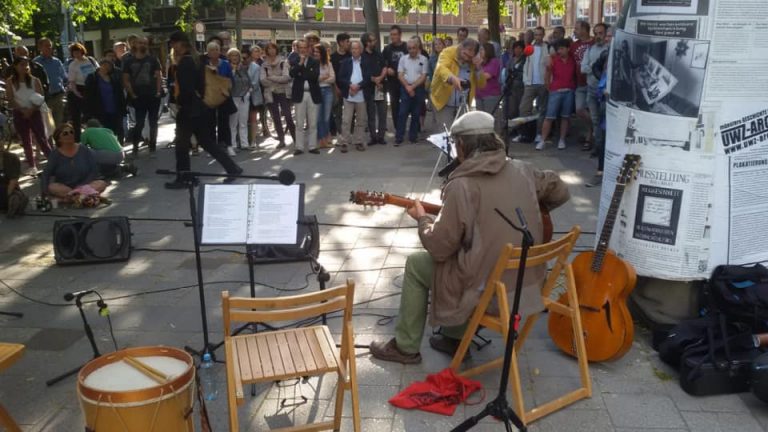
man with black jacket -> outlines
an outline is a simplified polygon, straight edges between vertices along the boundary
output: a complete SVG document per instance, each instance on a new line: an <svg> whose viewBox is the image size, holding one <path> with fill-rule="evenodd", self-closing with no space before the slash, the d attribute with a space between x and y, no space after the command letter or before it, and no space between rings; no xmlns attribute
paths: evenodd
<svg viewBox="0 0 768 432"><path fill-rule="evenodd" d="M165 187L169 189L182 189L188 186L187 179L182 178L181 173L190 170L190 138L194 134L199 145L203 148L217 161L223 166L228 174L239 175L244 171L228 156L224 148L214 143L209 129L214 122L214 112L203 104L202 97L205 91L205 84L203 70L199 61L192 56L190 43L187 34L181 31L176 31L170 37L171 46L180 58L177 65L174 91L179 109L176 118L176 143L175 150L177 178L172 182L165 183ZM223 181L228 184L234 181L235 177L228 177Z"/></svg>
<svg viewBox="0 0 768 432"><path fill-rule="evenodd" d="M296 120L296 140L294 144L294 156L304 153L300 147L314 154L319 154L317 147L317 133L318 105L322 102L322 98L319 83L319 63L309 55L308 41L302 39L298 41L298 53L299 57L296 63L291 65L289 74L293 78L291 100L294 104ZM308 130L303 129L306 121Z"/></svg>
<svg viewBox="0 0 768 432"><path fill-rule="evenodd" d="M330 55L330 60L334 70L335 75L338 79L340 72L340 65L343 60L350 57L351 55L349 51L350 43L350 35L346 33L340 33L336 35L337 46L337 50ZM334 135L341 133L343 100L338 82L334 85L335 93L334 102L332 110L332 125L331 130Z"/></svg>
<svg viewBox="0 0 768 432"><path fill-rule="evenodd" d="M391 114L394 124L397 124L399 113L399 109L401 86L398 76L398 69L400 58L409 54L408 53L407 43L402 42L402 34L400 26L393 24L390 28L390 43L383 50L382 54L386 63L386 85L389 96L391 108Z"/></svg>
<svg viewBox="0 0 768 432"><path fill-rule="evenodd" d="M364 51L362 55L362 61L363 75L371 78L362 84L364 99L365 99L369 133L371 141L368 145L382 144L386 144L385 140L386 124L386 103L383 86L386 75L386 65L383 57L376 47L378 40L377 36L371 33L363 33L361 36L361 41L364 47Z"/></svg>

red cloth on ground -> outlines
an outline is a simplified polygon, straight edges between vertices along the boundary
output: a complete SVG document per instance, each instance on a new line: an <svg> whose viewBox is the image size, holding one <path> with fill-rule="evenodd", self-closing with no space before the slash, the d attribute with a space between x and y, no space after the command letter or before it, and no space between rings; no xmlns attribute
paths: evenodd
<svg viewBox="0 0 768 432"><path fill-rule="evenodd" d="M457 406L465 401L475 391L482 389L482 383L456 375L453 370L447 368L437 373L428 375L425 382L418 381L413 383L404 390L390 399L389 403L397 407L407 409L418 409L448 416L452 416Z"/></svg>

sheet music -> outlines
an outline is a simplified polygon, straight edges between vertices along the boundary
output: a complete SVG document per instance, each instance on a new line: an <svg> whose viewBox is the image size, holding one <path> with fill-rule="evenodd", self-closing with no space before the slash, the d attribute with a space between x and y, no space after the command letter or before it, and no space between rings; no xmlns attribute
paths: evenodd
<svg viewBox="0 0 768 432"><path fill-rule="evenodd" d="M202 219L203 227L201 240L202 244L210 243L227 244L243 243L247 233L249 208L248 204L249 194L249 185L221 185L205 184L205 202Z"/></svg>
<svg viewBox="0 0 768 432"><path fill-rule="evenodd" d="M290 185L292 186L253 184L250 191L250 214L247 237L247 244L296 244L297 238L300 196L300 185Z"/></svg>

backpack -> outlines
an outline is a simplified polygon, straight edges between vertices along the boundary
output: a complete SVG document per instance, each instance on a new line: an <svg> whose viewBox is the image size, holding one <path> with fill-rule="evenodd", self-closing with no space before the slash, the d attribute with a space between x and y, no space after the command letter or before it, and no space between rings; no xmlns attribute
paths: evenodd
<svg viewBox="0 0 768 432"><path fill-rule="evenodd" d="M750 326L755 333L768 332L768 269L760 264L751 266L721 265L716 267L709 280L704 286L701 295L702 304L705 305L705 312L715 311L723 314L731 321L742 322Z"/></svg>

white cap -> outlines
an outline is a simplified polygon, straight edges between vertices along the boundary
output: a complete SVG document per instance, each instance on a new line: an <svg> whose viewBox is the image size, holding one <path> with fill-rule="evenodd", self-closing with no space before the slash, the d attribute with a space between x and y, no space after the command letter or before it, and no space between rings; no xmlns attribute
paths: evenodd
<svg viewBox="0 0 768 432"><path fill-rule="evenodd" d="M482 111L470 111L460 116L453 124L450 129L450 135L474 135L491 134L495 132L494 127L495 126L494 117L487 113Z"/></svg>

